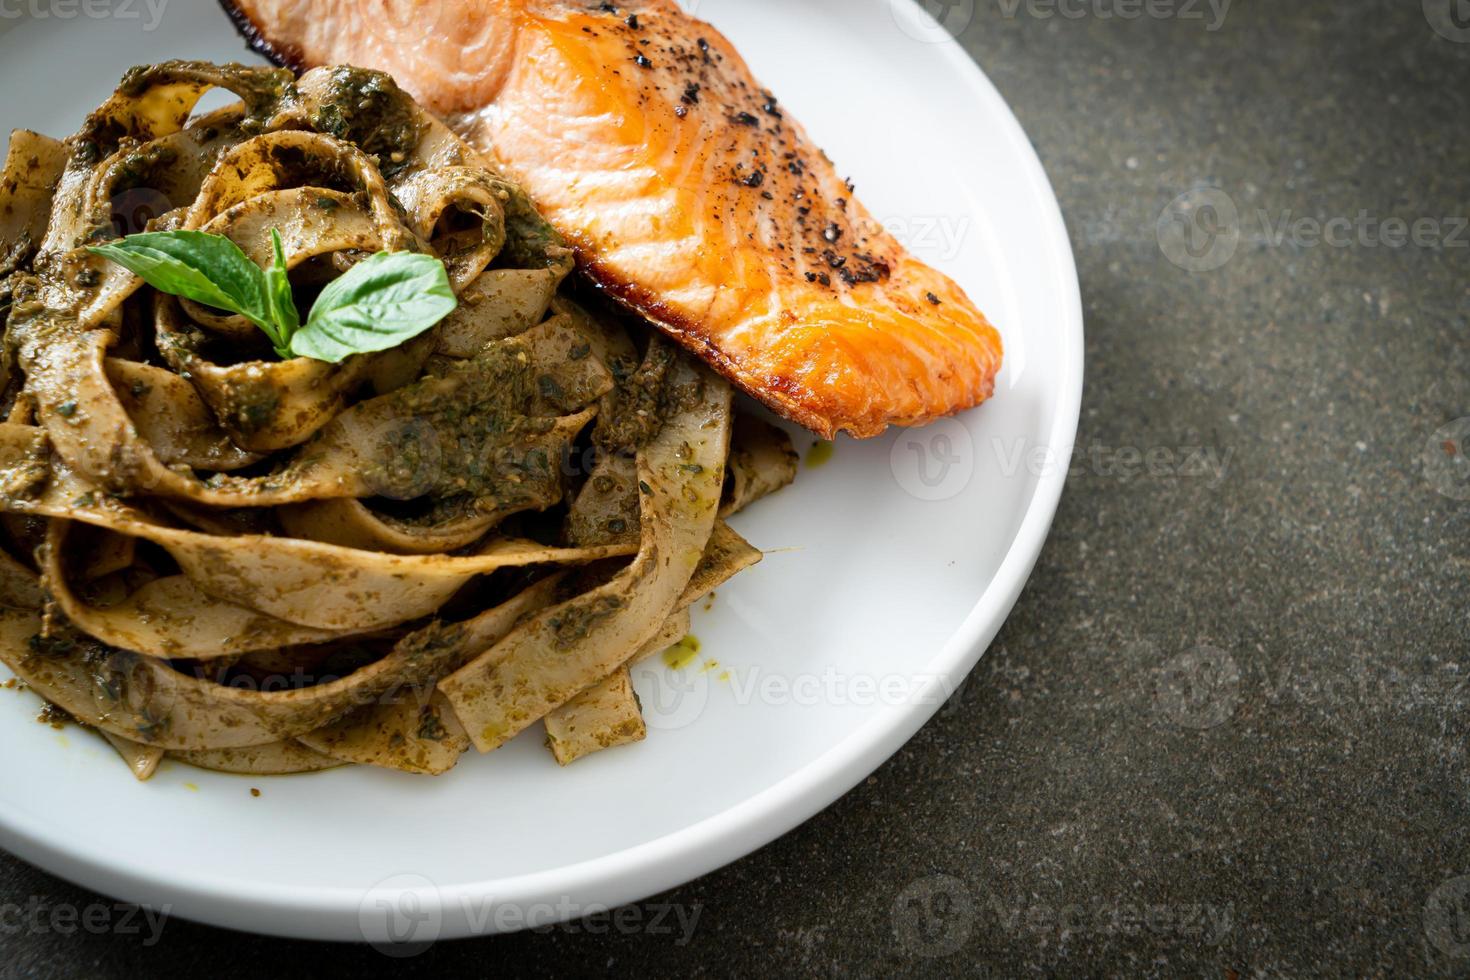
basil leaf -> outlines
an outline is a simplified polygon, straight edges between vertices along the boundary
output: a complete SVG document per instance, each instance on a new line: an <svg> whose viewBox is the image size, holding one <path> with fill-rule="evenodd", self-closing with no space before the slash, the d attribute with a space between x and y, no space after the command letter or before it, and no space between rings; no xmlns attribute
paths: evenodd
<svg viewBox="0 0 1470 980"><path fill-rule="evenodd" d="M377 253L357 265L322 291L303 328L292 293L284 248L278 229L272 229L272 264L264 271L226 237L198 231L151 232L132 236L88 250L127 268L158 290L249 318L268 335L280 357L302 356L336 364L351 355L385 350L418 336L452 313L458 304L442 261L416 253Z"/></svg>
<svg viewBox="0 0 1470 980"><path fill-rule="evenodd" d="M351 355L386 350L423 333L454 311L458 304L442 262L430 256L405 252L392 253L380 252L361 262L323 289L305 324L291 340L290 349L296 355L336 363Z"/></svg>
<svg viewBox="0 0 1470 980"><path fill-rule="evenodd" d="M270 322L263 271L226 237L197 231L172 231L131 235L118 242L89 248L90 252L108 259L130 270L156 289L218 309L243 315L263 327Z"/></svg>
<svg viewBox="0 0 1470 980"><path fill-rule="evenodd" d="M280 233L274 227L271 231L273 250L273 265L265 271L266 297L271 319L275 326L275 332L270 334L277 352L283 358L290 357L290 341L301 325L288 276L288 269Z"/></svg>

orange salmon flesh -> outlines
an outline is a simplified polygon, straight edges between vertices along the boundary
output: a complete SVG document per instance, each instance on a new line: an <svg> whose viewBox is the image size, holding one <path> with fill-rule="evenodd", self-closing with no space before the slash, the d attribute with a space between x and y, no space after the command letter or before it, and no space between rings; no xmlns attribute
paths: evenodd
<svg viewBox="0 0 1470 980"><path fill-rule="evenodd" d="M917 259L873 219L831 162L718 31L666 0L614 4L574 0L222 0L259 51L296 69L343 62L387 72L424 105L442 116L518 181L576 252L581 270L605 292L656 325L756 399L828 439L839 431L870 438L891 425L918 425L977 405L990 398L1003 357L1000 335L954 281Z"/></svg>

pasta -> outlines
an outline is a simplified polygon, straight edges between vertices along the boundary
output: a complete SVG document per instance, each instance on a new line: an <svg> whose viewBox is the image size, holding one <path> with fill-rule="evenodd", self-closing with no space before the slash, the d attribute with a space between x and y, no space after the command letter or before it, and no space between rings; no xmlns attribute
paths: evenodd
<svg viewBox="0 0 1470 980"><path fill-rule="evenodd" d="M687 633L689 605L761 557L723 519L793 480L795 455L781 430L733 412L729 385L636 321L577 302L573 255L515 185L381 73L343 67L306 73L173 61L136 69L68 141L16 132L0 178L0 315L5 321L0 404L0 657L27 686L110 741L140 780L166 757L224 772L279 774L362 764L428 775L448 772L471 746L487 752L540 721L561 764L646 733L626 668ZM112 209L142 189L169 202L147 230L222 236L262 268L281 254L294 291L321 294L377 252L436 258L457 301L452 313L410 340L334 362L277 354L252 318L166 292L87 247L121 238ZM199 98L219 86L241 101L197 116Z"/></svg>

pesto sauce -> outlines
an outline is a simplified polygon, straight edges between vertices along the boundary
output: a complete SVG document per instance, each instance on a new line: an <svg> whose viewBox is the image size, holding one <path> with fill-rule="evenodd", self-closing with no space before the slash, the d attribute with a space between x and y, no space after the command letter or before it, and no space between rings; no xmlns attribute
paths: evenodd
<svg viewBox="0 0 1470 980"><path fill-rule="evenodd" d="M605 595L570 603L549 620L558 647L565 648L572 646L586 637L598 623L612 615L624 606L624 600L617 596Z"/></svg>
<svg viewBox="0 0 1470 980"><path fill-rule="evenodd" d="M452 366L443 377L429 377L391 393L380 402L375 420L381 425L380 444L372 448L371 479L405 500L429 494L447 498L472 498L479 512L549 505L562 496L560 459L545 438L555 430L556 419L527 415L535 396L537 371L522 342L513 340L486 346L473 360Z"/></svg>
<svg viewBox="0 0 1470 980"><path fill-rule="evenodd" d="M593 439L600 450L611 453L630 453L644 446L656 436L662 427L665 381L677 354L670 344L654 339L643 362L624 383L620 383L614 394L614 408L608 417L600 420Z"/></svg>
<svg viewBox="0 0 1470 980"><path fill-rule="evenodd" d="M22 459L11 463L0 471L0 499L9 502L34 499L44 488L50 477L50 461L49 442L43 433L36 432Z"/></svg>
<svg viewBox="0 0 1470 980"><path fill-rule="evenodd" d="M448 731L436 709L431 706L426 706L421 711L417 736L420 740L441 741L448 736Z"/></svg>
<svg viewBox="0 0 1470 980"><path fill-rule="evenodd" d="M280 389L264 378L227 386L219 408L220 414L242 434L251 435L260 432L270 426L280 412L282 399Z"/></svg>
<svg viewBox="0 0 1470 980"><path fill-rule="evenodd" d="M355 144L367 153L377 155L383 177L390 180L408 166L427 126L410 97L385 73L349 66L341 66L332 71L328 87L310 121L315 130Z"/></svg>
<svg viewBox="0 0 1470 980"><path fill-rule="evenodd" d="M64 728L66 724L75 720L69 712L48 700L44 700L37 717L37 721L44 724L48 724L53 728L59 730Z"/></svg>
<svg viewBox="0 0 1470 980"><path fill-rule="evenodd" d="M559 270L563 276L571 272L574 262L571 251L565 247L564 239L539 212L519 185L498 179L495 183L504 209L507 239L500 260L515 268L549 268Z"/></svg>
<svg viewBox="0 0 1470 980"><path fill-rule="evenodd" d="M298 99L293 73L286 69L263 68L234 64L219 65L202 61L175 60L135 67L125 74L117 90L119 96L136 100L156 88L171 86L222 87L239 96L246 107L246 115L239 123L241 131L254 134L263 131L268 120ZM123 138L140 135L132 132L118 120L106 114L105 107L91 116L81 134L82 142L92 144L92 154L98 151L96 144L113 147Z"/></svg>
<svg viewBox="0 0 1470 980"><path fill-rule="evenodd" d="M667 666L676 670L681 669L689 665L697 658L701 648L700 640L694 635L689 634L663 652L662 659Z"/></svg>

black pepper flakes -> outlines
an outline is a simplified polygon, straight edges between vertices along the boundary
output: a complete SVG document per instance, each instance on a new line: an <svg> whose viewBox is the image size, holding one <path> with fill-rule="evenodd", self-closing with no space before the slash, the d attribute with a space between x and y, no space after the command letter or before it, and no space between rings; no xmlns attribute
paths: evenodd
<svg viewBox="0 0 1470 980"><path fill-rule="evenodd" d="M637 66L645 70L654 68L653 62L641 53L632 59Z"/></svg>
<svg viewBox="0 0 1470 980"><path fill-rule="evenodd" d="M739 125L753 127L758 126L759 122L757 117L748 112L742 111L731 117L731 121Z"/></svg>
<svg viewBox="0 0 1470 980"><path fill-rule="evenodd" d="M691 82L686 87L681 97L681 101L688 105L694 105L698 104L701 90L700 84Z"/></svg>
<svg viewBox="0 0 1470 980"><path fill-rule="evenodd" d="M931 291L925 294L928 302L936 306L941 305L941 301L939 297Z"/></svg>
<svg viewBox="0 0 1470 980"><path fill-rule="evenodd" d="M630 13L625 22L630 29L636 30L640 30L640 24L636 13Z"/></svg>
<svg viewBox="0 0 1470 980"><path fill-rule="evenodd" d="M755 171L738 181L746 187L757 188L763 185L765 177L764 171Z"/></svg>
<svg viewBox="0 0 1470 980"><path fill-rule="evenodd" d="M823 230L823 237L828 243L835 244L841 239L843 232L841 228L835 223L831 223Z"/></svg>

